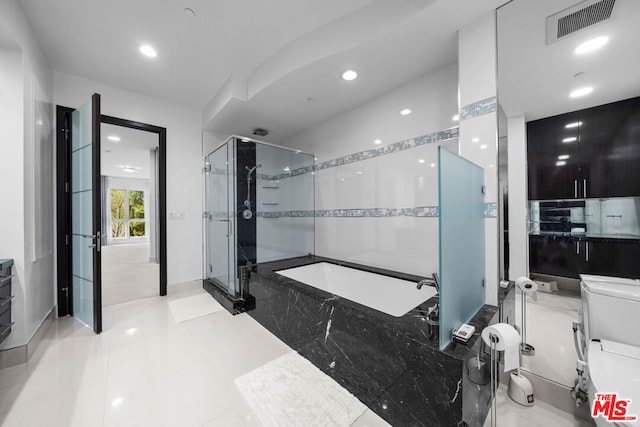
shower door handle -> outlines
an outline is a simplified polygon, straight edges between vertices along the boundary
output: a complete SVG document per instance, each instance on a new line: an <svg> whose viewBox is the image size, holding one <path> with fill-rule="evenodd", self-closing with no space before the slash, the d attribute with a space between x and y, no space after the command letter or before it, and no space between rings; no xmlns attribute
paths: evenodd
<svg viewBox="0 0 640 427"><path fill-rule="evenodd" d="M225 237L230 237L231 233L231 220L227 220L215 219L212 221L221 222L226 222L227 224L227 236Z"/></svg>

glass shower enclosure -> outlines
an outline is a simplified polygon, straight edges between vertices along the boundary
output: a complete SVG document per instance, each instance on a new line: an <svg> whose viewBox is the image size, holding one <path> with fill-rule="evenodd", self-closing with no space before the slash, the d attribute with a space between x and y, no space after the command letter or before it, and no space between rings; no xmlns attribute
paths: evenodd
<svg viewBox="0 0 640 427"><path fill-rule="evenodd" d="M234 136L205 158L205 278L204 287L220 302L233 312L240 312L250 308L252 298L248 287L247 272L260 263L314 254L314 156L250 139Z"/></svg>
<svg viewBox="0 0 640 427"><path fill-rule="evenodd" d="M238 298L240 294L239 285L234 273L235 267L236 248L235 221L235 207L236 189L234 184L235 168L235 142L233 139L207 156L205 167L205 202L206 206L205 221L207 267L206 278L227 293L232 298Z"/></svg>

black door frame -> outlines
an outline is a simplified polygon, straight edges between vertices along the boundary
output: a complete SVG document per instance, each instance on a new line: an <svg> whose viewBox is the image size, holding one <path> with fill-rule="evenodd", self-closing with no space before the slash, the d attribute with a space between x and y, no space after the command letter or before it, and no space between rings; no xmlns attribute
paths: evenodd
<svg viewBox="0 0 640 427"><path fill-rule="evenodd" d="M57 140L57 200L56 204L57 220L57 277L58 317L72 314L73 289L71 281L71 248L70 244L71 228L71 199L70 195L71 161L71 152L70 145L72 128L71 123L71 114L75 109L58 105L56 112L57 124L56 128ZM159 234L158 238L160 271L159 278L159 296L167 296L167 237L166 200L166 128L140 122L105 115L101 115L100 122L149 132L157 134L159 139L158 164L159 181L158 214Z"/></svg>

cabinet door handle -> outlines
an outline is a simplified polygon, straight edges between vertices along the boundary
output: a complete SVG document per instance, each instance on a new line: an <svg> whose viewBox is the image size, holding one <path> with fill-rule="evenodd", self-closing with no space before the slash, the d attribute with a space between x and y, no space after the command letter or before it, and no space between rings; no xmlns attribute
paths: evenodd
<svg viewBox="0 0 640 427"><path fill-rule="evenodd" d="M576 243L576 254L578 254L579 256L580 252L580 243L578 240Z"/></svg>
<svg viewBox="0 0 640 427"><path fill-rule="evenodd" d="M574 198L577 198L578 196L578 188L577 179L574 179Z"/></svg>
<svg viewBox="0 0 640 427"><path fill-rule="evenodd" d="M589 242L584 243L586 244L586 249L585 254L586 260L588 263L589 259Z"/></svg>
<svg viewBox="0 0 640 427"><path fill-rule="evenodd" d="M583 188L584 198L588 197L587 196L587 180L585 179L583 179Z"/></svg>

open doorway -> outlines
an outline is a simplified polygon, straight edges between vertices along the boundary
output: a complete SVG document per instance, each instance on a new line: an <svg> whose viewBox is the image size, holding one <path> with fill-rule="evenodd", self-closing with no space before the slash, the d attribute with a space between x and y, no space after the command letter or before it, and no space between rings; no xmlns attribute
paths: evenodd
<svg viewBox="0 0 640 427"><path fill-rule="evenodd" d="M157 295L159 287L158 226L158 197L159 193L158 178L158 164L159 134L102 122L101 127L101 152L102 236L102 305L106 306Z"/></svg>
<svg viewBox="0 0 640 427"><path fill-rule="evenodd" d="M94 157L93 178L101 196L96 198L94 226L98 231L94 237L94 247L99 255L94 270L100 272L102 248L110 246L109 239L116 240L123 236L130 243L149 244L144 256L156 273L147 276L152 278L155 288L153 295L167 295L166 194L166 128L100 114L98 106L93 133L96 137L93 144L96 148ZM72 268L76 256L71 247L85 247L72 244L72 226L75 209L71 201L72 177L75 166L72 161L72 143L74 131L74 109L57 105L56 115L57 155L56 211L57 215L57 278L58 316L74 315L75 311L83 307L74 307L75 299L74 290ZM101 176L102 162L100 158L108 154L99 147L104 144L104 150L115 151L99 137L104 124L117 126L120 133L130 130L140 131L153 140L154 149L148 148L150 174L148 195L136 193L137 189L126 185L123 201L124 208L116 203L122 210L121 218L111 218L110 193L106 191L109 180ZM100 273L94 282L93 310L99 314L102 304L102 274ZM121 169L141 171L142 167L128 162L124 164L112 162ZM98 334L101 330L101 316L97 316L98 324L93 328ZM120 229L118 237L112 237L112 228ZM105 128L105 139L110 135ZM122 193L114 193L117 199Z"/></svg>

